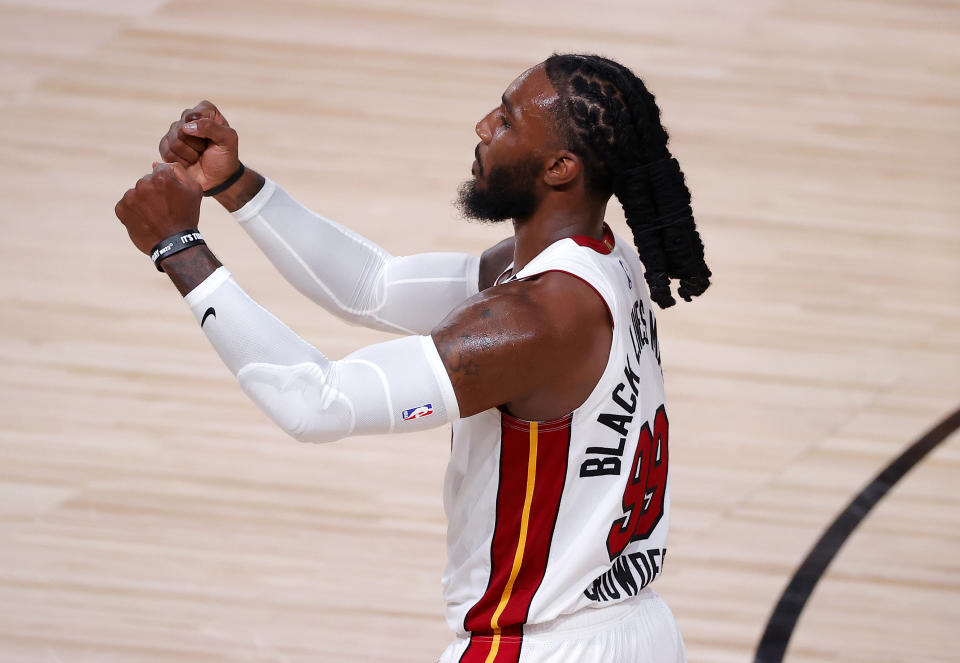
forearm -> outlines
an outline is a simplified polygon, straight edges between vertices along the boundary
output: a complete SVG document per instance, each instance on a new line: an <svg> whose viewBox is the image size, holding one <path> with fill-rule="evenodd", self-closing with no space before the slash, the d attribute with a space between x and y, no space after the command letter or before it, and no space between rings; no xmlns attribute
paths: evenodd
<svg viewBox="0 0 960 663"><path fill-rule="evenodd" d="M225 268L218 268L184 297L208 338L249 397L281 428L300 441L325 442L353 434L419 430L434 427L460 416L452 385L430 337L408 337L364 348L339 361L332 361L247 296ZM190 278L214 264L207 259L195 258L177 276Z"/></svg>
<svg viewBox="0 0 960 663"><path fill-rule="evenodd" d="M352 323L395 332L425 334L452 309L477 291L479 258L459 253L428 253L396 258L373 242L338 224L307 209L269 179L233 216L287 280L305 295L332 313ZM249 195L256 186L256 180L240 181L241 193L235 195L232 204Z"/></svg>

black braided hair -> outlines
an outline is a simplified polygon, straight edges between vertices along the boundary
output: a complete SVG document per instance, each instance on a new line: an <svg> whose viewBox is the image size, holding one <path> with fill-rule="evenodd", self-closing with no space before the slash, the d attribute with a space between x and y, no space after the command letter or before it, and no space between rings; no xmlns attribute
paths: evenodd
<svg viewBox="0 0 960 663"><path fill-rule="evenodd" d="M622 205L640 257L646 269L645 274L652 298L662 309L676 304L670 286L670 279L679 279L679 295L686 301L703 293L709 285L711 273L704 260L704 248L693 218L690 194L678 163L667 147L669 137L660 120L660 109L641 79L626 67L609 59L593 55L555 54L545 61L547 75L560 96L557 112L557 129L561 140L582 159L588 191L601 196L616 195Z"/></svg>

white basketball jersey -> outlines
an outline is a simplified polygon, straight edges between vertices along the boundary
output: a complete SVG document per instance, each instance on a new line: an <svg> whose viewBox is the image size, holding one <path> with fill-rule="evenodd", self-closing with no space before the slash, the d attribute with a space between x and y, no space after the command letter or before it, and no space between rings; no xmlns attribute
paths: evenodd
<svg viewBox="0 0 960 663"><path fill-rule="evenodd" d="M524 624L537 624L584 609L604 607L633 597L660 574L665 554L670 506L668 474L668 427L655 320L639 259L633 249L606 228L603 241L570 237L552 244L515 275L520 280L551 271L568 272L592 286L606 303L613 323L612 343L606 368L588 399L569 415L552 421L526 422L494 408L454 422L452 452L445 479L444 500L448 521L448 561L443 580L448 622L453 631L473 636L462 661L509 661L519 654Z"/></svg>

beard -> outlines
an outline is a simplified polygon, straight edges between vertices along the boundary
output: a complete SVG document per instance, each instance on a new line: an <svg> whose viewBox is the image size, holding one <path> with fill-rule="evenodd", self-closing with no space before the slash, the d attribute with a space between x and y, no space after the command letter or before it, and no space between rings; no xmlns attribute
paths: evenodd
<svg viewBox="0 0 960 663"><path fill-rule="evenodd" d="M496 223L512 219L523 219L532 215L539 203L536 191L536 182L539 175L542 162L539 158L532 157L507 166L494 167L489 170L485 187L481 188L476 178L464 181L458 188L457 208L465 218L488 223Z"/></svg>

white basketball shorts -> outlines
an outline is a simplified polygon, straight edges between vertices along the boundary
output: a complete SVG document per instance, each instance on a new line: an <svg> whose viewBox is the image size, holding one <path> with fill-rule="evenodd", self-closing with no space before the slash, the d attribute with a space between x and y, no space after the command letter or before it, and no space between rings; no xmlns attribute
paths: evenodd
<svg viewBox="0 0 960 663"><path fill-rule="evenodd" d="M686 663L684 644L672 613L664 601L649 587L629 600L599 609L584 609L572 615L562 616L548 623L524 626L522 637L501 636L498 640L491 636L459 637L449 645L441 657L439 663L538 663Z"/></svg>

